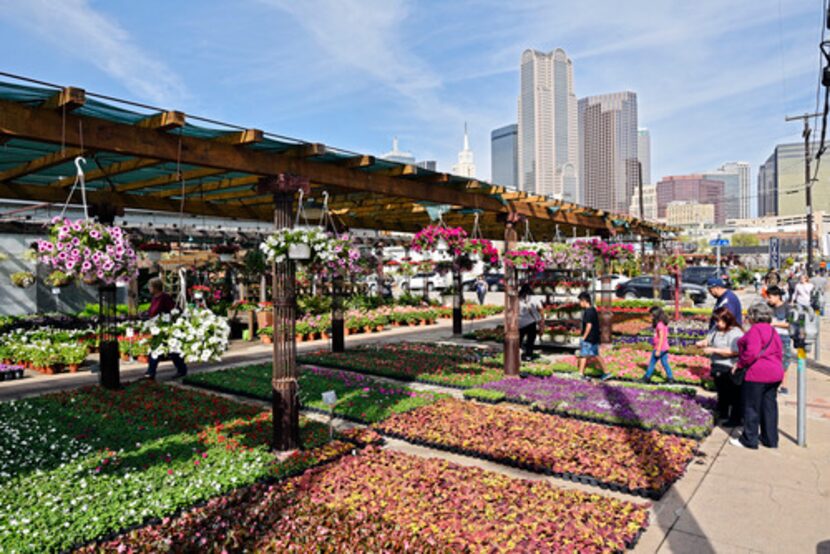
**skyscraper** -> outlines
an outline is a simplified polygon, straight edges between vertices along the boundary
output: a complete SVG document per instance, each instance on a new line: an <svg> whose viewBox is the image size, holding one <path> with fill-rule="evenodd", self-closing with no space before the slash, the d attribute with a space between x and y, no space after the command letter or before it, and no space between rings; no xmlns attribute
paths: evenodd
<svg viewBox="0 0 830 554"><path fill-rule="evenodd" d="M561 48L545 54L535 50L525 50L521 56L520 93L518 100L518 188L528 192L547 195L573 202L579 200L577 99L573 91L573 70L571 61Z"/></svg>
<svg viewBox="0 0 830 554"><path fill-rule="evenodd" d="M518 181L518 124L512 124L491 131L491 181L495 184L516 188Z"/></svg>
<svg viewBox="0 0 830 554"><path fill-rule="evenodd" d="M791 216L806 214L806 205L804 167L805 152L803 143L778 144L769 158L759 169L758 181L759 191L759 217L768 215ZM811 184L813 212L821 211L830 212L830 164L821 163L816 174L816 163L811 170L816 180ZM810 149L812 157L820 146L817 142L813 142Z"/></svg>
<svg viewBox="0 0 830 554"><path fill-rule="evenodd" d="M637 99L635 92L623 92L587 97L579 100L579 181L582 192L581 201L589 207L627 214L630 199L639 182L638 162Z"/></svg>
<svg viewBox="0 0 830 554"><path fill-rule="evenodd" d="M705 173L704 177L708 179L722 181L724 185L724 196L722 200L725 205L726 213L726 219L744 219L750 217L750 208L749 204L750 194L750 168L748 162L728 162L719 167L716 171Z"/></svg>
<svg viewBox="0 0 830 554"><path fill-rule="evenodd" d="M392 150L382 155L382 158L386 160L407 164L415 164L415 158L412 153L399 150L398 137L393 137L393 145Z"/></svg>
<svg viewBox="0 0 830 554"><path fill-rule="evenodd" d="M702 175L687 175L683 176L666 176L656 184L657 208L659 218L667 218L667 208L670 203L680 201L714 205L714 222L721 225L725 223L726 217L725 205L722 201L724 194L724 184L722 180L714 180L708 179Z"/></svg>
<svg viewBox="0 0 830 554"><path fill-rule="evenodd" d="M650 131L644 128L638 130L637 144L638 160L640 161L642 174L642 180L644 184L652 184L651 177L651 150Z"/></svg>
<svg viewBox="0 0 830 554"><path fill-rule="evenodd" d="M453 174L465 177L475 178L476 174L476 167L474 163L474 157L469 145L469 140L466 122L465 121L464 131L463 148L458 154L458 160L457 164L453 165L452 170Z"/></svg>

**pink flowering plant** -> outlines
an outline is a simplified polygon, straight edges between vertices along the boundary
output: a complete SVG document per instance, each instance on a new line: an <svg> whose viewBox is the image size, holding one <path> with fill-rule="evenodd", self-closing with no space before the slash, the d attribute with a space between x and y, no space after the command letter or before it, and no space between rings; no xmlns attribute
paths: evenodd
<svg viewBox="0 0 830 554"><path fill-rule="evenodd" d="M462 227L449 228L438 225L431 225L424 228L415 235L412 240L411 248L417 252L429 251L437 249L438 243L442 239L446 242L449 252L453 255L458 255L464 252L467 241L467 234Z"/></svg>
<svg viewBox="0 0 830 554"><path fill-rule="evenodd" d="M573 247L577 253L577 257L583 257L583 262L587 262L589 253L591 255L595 270L600 271L610 268L613 263L623 263L633 258L634 254L634 247L629 244L620 244L618 243L610 244L598 238L594 238L589 240L578 240L573 243Z"/></svg>
<svg viewBox="0 0 830 554"><path fill-rule="evenodd" d="M137 256L126 234L118 226L108 226L89 220L74 221L56 217L50 230L48 240L38 240L38 250L40 261L54 271L60 271L68 275L76 276L88 282L99 281L109 285L118 282L127 282L138 274Z"/></svg>
<svg viewBox="0 0 830 554"><path fill-rule="evenodd" d="M498 251L490 240L481 238L474 238L468 240L464 246L464 252L469 255L479 255L484 263L491 267L498 267L500 260Z"/></svg>
<svg viewBox="0 0 830 554"><path fill-rule="evenodd" d="M325 258L320 260L317 268L323 276L341 277L345 278L352 274L360 273L364 271L360 263L360 251L352 245L348 234L344 234L337 237L332 238L328 248L328 254Z"/></svg>
<svg viewBox="0 0 830 554"><path fill-rule="evenodd" d="M544 256L540 255L537 251L525 249L511 250L504 253L504 262L507 267L512 267L516 269L538 272L544 271L546 267L546 260Z"/></svg>

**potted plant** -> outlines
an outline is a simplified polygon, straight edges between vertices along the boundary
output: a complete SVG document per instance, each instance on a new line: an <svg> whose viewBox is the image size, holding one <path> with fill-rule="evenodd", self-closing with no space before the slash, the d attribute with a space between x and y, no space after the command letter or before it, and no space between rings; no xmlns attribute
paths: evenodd
<svg viewBox="0 0 830 554"><path fill-rule="evenodd" d="M216 245L212 248L212 252L219 255L220 261L224 262L228 262L233 261L235 255L239 250L239 246L234 244L220 244Z"/></svg>
<svg viewBox="0 0 830 554"><path fill-rule="evenodd" d="M148 241L138 245L138 250L144 253L147 258L148 259L153 262L158 262L161 258L163 253L170 252L171 248L169 244L152 241Z"/></svg>
<svg viewBox="0 0 830 554"><path fill-rule="evenodd" d="M272 326L274 321L273 302L258 302L258 309L256 313L257 321L257 326L260 328Z"/></svg>
<svg viewBox="0 0 830 554"><path fill-rule="evenodd" d="M88 353L86 346L79 344L62 344L59 349L59 354L62 362L66 367L70 373L76 373L87 357Z"/></svg>
<svg viewBox="0 0 830 554"><path fill-rule="evenodd" d="M545 260L537 251L525 249L520 250L513 250L505 252L504 257L505 266L521 270L527 270L536 272L540 272L544 270L546 266Z"/></svg>
<svg viewBox="0 0 830 554"><path fill-rule="evenodd" d="M337 239L319 227L291 229L287 228L279 229L260 244L260 248L269 262L281 263L288 259L298 261L327 261L333 257L333 249Z"/></svg>
<svg viewBox="0 0 830 554"><path fill-rule="evenodd" d="M556 283L555 288L555 293L558 295L568 295L568 290L570 283L566 281L561 281Z"/></svg>
<svg viewBox="0 0 830 554"><path fill-rule="evenodd" d="M273 336L274 330L272 326L261 327L257 332L258 337L259 336L262 343L265 344L272 344L273 340Z"/></svg>
<svg viewBox="0 0 830 554"><path fill-rule="evenodd" d="M582 281L572 281L569 288L570 294L574 296L578 296L582 291L584 286Z"/></svg>
<svg viewBox="0 0 830 554"><path fill-rule="evenodd" d="M35 282L35 276L32 272L26 271L21 271L10 274L10 280L13 285L20 288L28 288L32 286Z"/></svg>
<svg viewBox="0 0 830 554"><path fill-rule="evenodd" d="M566 339L566 331L564 327L560 326L556 326L551 329L551 333L553 337L553 341L558 344L563 344Z"/></svg>

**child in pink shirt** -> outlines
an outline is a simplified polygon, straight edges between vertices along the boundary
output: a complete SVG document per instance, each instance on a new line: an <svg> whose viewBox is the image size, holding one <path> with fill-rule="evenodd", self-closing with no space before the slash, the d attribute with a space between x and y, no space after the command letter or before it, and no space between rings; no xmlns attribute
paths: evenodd
<svg viewBox="0 0 830 554"><path fill-rule="evenodd" d="M658 361L659 360L665 371L668 383L674 383L673 376L669 363L668 356L669 347L668 334L668 317L660 307L651 307L652 323L655 333L653 339L653 349L646 374L643 378L643 382L650 383Z"/></svg>

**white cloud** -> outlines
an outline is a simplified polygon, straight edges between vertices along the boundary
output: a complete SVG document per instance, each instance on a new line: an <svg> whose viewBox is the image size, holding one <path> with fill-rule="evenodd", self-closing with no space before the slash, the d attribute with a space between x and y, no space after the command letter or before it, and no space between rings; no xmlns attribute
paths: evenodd
<svg viewBox="0 0 830 554"><path fill-rule="evenodd" d="M63 54L74 56L96 67L118 81L134 95L156 103L177 103L186 96L184 85L175 73L164 63L153 58L136 45L128 32L117 22L94 10L86 0L0 0L0 18L42 38L62 50Z"/></svg>

